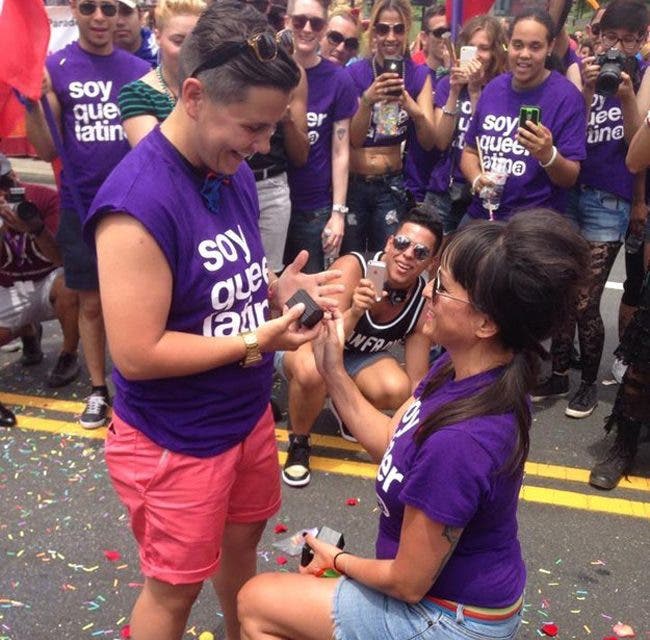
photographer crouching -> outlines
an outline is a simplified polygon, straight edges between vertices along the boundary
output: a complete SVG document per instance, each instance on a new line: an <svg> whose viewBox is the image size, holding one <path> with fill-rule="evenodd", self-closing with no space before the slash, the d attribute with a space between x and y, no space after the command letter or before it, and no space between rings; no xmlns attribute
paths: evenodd
<svg viewBox="0 0 650 640"><path fill-rule="evenodd" d="M60 254L54 237L59 215L59 200L56 191L44 186L20 183L8 159L0 153L0 347L19 336L29 337L31 351L40 353L40 322L57 318L61 324L63 335L63 347L54 368L48 377L48 385L52 387L65 386L79 375L77 355L78 338L77 318L78 310L76 294L65 287ZM0 426L9 427L16 424L14 413L0 402Z"/></svg>

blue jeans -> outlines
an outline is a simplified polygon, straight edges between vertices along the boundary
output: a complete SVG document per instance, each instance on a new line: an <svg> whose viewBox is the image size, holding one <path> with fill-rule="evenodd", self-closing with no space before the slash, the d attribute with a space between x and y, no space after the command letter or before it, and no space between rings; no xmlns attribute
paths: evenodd
<svg viewBox="0 0 650 640"><path fill-rule="evenodd" d="M395 640L511 640L516 637L521 621L521 611L503 621L480 621L463 615L463 606L459 604L457 612L449 611L428 600L424 599L414 605L395 599L347 578L342 578L337 585L333 598L334 638L338 640L384 640L388 638Z"/></svg>
<svg viewBox="0 0 650 640"><path fill-rule="evenodd" d="M608 192L586 186L573 188L570 192L566 214L578 227L584 238L591 242L623 242L629 221L631 205L629 201Z"/></svg>
<svg viewBox="0 0 650 640"><path fill-rule="evenodd" d="M284 254L284 265L290 264L302 249L306 249L309 253L309 260L303 269L304 273L316 273L324 269L324 256L322 246L322 233L332 213L331 206L309 211L299 211L292 208Z"/></svg>
<svg viewBox="0 0 650 640"><path fill-rule="evenodd" d="M361 177L350 174L347 198L347 205L350 211L346 217L346 226L341 251L341 255L353 251L378 251L383 249L389 236L394 234L408 207L408 197L401 174L392 174L369 181Z"/></svg>

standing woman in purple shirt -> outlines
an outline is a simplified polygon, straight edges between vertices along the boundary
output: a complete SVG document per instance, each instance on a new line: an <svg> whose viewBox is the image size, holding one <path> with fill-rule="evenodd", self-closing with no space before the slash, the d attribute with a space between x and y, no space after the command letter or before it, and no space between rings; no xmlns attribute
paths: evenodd
<svg viewBox="0 0 650 640"><path fill-rule="evenodd" d="M270 138L301 76L297 65L281 47L263 15L245 3L222 0L205 11L181 47L179 98L170 116L141 141L110 175L97 194L83 232L96 241L103 309L113 362L116 392L112 422L108 430L105 455L112 483L128 511L145 580L131 616L131 633L138 640L180 640L193 603L206 580L211 579L221 602L228 638L239 638L235 597L241 585L256 572L256 546L267 520L280 505L279 473L273 421L269 403L272 381L272 351L298 348L318 332L299 328L296 321L304 307L300 302L283 316L270 319L270 307L281 307L298 286L310 288L312 298L328 290L329 274L298 275L307 257L305 251L276 281L270 273L259 230L259 206L254 178L244 159L253 152L268 152Z"/></svg>
<svg viewBox="0 0 650 640"><path fill-rule="evenodd" d="M426 640L514 638L520 625L526 572L517 533L517 505L529 443L531 411L527 393L534 383L540 344L570 311L587 258L587 246L569 223L557 214L543 211L521 213L505 225L483 222L460 229L443 252L437 276L428 284L425 329L432 341L447 349L406 403L390 418L368 404L345 372L342 361L343 331L341 316L327 321L313 347L317 365L342 419L379 465L375 487L381 512L375 558L363 558L308 536L315 557L300 575L269 573L253 578L239 593L238 610L245 640L280 638L367 640L399 638ZM329 569L337 570L342 579L314 579Z"/></svg>
<svg viewBox="0 0 650 640"><path fill-rule="evenodd" d="M493 183L488 172L497 167L505 168L507 177L495 219L508 219L515 211L537 207L547 207L562 213L566 210L567 191L576 181L585 152L585 105L577 88L561 74L547 69L545 65L552 51L554 27L549 14L539 9L528 9L515 18L509 31L508 62L509 72L496 77L483 90L465 137L465 146L461 159L461 168L475 195L466 214L472 218L488 219L488 212L478 194ZM540 109L540 125L528 121L527 127L518 127L521 106L534 106Z"/></svg>
<svg viewBox="0 0 650 640"><path fill-rule="evenodd" d="M350 137L352 147L350 153L350 173L347 202L348 210L342 253L353 251L377 251L383 249L387 239L395 230L408 205L402 172L401 143L405 140L409 119L414 124L418 141L426 149L433 148L433 109L431 97L431 85L427 67L414 65L408 52L408 36L412 21L411 7L408 0L380 0L373 6L368 29L373 55L346 68L355 84L360 104L351 122ZM403 79L395 73L383 72L386 58L403 58Z"/></svg>
<svg viewBox="0 0 650 640"><path fill-rule="evenodd" d="M500 22L494 17L482 15L473 18L465 24L459 35L458 44L473 46L477 49L475 58L465 65L457 65L452 68L449 75L442 78L437 84L434 102L434 119L436 147L443 152L430 175L425 202L435 208L442 220L444 233L449 233L456 229L471 202L471 190L460 169L460 160L466 132L484 86L496 76L504 72L506 61L506 36Z"/></svg>

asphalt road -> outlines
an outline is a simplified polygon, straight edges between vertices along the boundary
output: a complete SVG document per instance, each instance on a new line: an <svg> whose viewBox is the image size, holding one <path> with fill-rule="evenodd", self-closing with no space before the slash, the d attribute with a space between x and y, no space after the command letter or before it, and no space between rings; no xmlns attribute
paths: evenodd
<svg viewBox="0 0 650 640"><path fill-rule="evenodd" d="M47 359L33 368L22 368L17 362L19 353L0 353L0 400L15 409L19 422L17 429L0 429L0 640L27 640L119 638L141 584L136 551L124 514L107 477L102 454L103 429L85 433L75 423L88 387L86 377L55 393L43 383L56 358L61 339L55 322L46 324L43 345ZM611 628L619 621L630 625L639 639L650 640L650 591L647 578L650 522L650 446L643 445L632 477L613 492L600 492L587 486L588 471L604 446L602 424L611 407L617 387L599 384L600 404L592 416L580 421L564 417L564 402L542 404L536 409L531 451L520 506L520 535L529 571L522 639L543 636L541 626L550 623L557 625L559 638L601 639L615 635ZM344 532L349 550L372 555L377 516L372 479L375 470L361 450L337 436L331 416L324 411L315 428L312 484L303 489L284 488L283 510L269 524L259 550L259 571L294 571L298 561L272 545L297 531L326 524ZM196 638L206 631L223 638L220 611L210 587L206 585L194 609L184 637ZM608 379L615 338L615 324L623 266L619 258L602 302L608 337L599 380ZM281 462L287 441L286 423L281 422L276 429ZM288 529L276 534L278 523Z"/></svg>

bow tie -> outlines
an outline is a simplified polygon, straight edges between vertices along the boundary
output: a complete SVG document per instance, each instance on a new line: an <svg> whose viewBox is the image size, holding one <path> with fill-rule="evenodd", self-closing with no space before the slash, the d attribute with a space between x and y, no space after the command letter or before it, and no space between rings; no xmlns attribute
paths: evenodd
<svg viewBox="0 0 650 640"><path fill-rule="evenodd" d="M223 183L228 184L227 177L221 174L208 173L202 186L200 192L206 206L212 213L218 213L221 193L221 187Z"/></svg>

